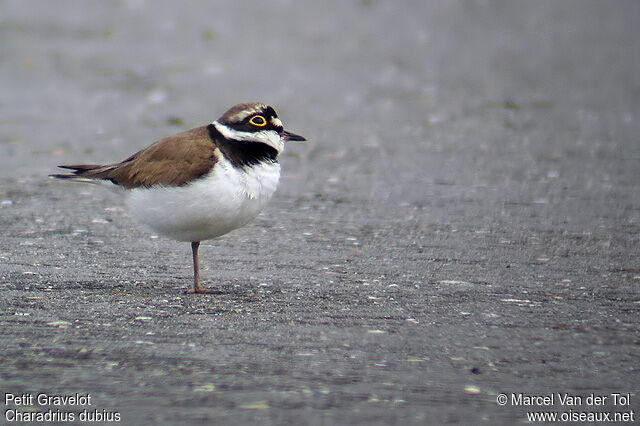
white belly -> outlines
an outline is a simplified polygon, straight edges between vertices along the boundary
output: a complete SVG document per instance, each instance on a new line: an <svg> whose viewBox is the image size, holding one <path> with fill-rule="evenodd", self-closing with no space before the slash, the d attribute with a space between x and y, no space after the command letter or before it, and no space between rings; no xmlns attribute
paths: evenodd
<svg viewBox="0 0 640 426"><path fill-rule="evenodd" d="M279 180L280 166L276 163L258 165L244 169L237 169L227 162L223 161L215 165L214 172L188 185L177 187L136 188L130 191L127 200L127 206L134 217L157 233L179 241L201 241L218 237L245 225L256 217L265 206L275 191Z"/></svg>

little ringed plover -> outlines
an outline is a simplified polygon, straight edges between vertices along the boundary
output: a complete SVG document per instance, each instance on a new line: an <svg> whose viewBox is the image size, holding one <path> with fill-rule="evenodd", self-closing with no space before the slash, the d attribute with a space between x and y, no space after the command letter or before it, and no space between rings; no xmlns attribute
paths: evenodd
<svg viewBox="0 0 640 426"><path fill-rule="evenodd" d="M235 105L212 123L163 138L119 163L104 165L64 165L59 167L74 171L68 174L52 174L53 178L82 182L99 182L110 183L124 190L128 209L137 220L157 233L179 241L191 242L194 273L194 285L187 293L216 293L200 285L198 249L201 241L216 238L245 225L257 216L275 192L280 174L279 158L287 141L305 141L304 137L285 131L273 107L261 103L249 102Z"/></svg>

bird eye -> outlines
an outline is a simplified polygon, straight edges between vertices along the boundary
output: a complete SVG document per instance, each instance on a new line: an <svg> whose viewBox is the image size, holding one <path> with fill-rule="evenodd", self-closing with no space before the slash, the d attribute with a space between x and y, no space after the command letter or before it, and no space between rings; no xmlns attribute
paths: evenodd
<svg viewBox="0 0 640 426"><path fill-rule="evenodd" d="M266 126L267 122L265 118L261 115L257 115L250 118L249 123L253 125L258 127L262 127Z"/></svg>

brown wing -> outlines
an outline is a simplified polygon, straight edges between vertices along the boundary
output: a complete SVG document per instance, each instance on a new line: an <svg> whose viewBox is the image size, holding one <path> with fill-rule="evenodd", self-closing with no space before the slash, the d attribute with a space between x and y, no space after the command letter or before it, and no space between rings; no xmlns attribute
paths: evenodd
<svg viewBox="0 0 640 426"><path fill-rule="evenodd" d="M102 166L92 165L62 166L76 171L71 175L53 175L56 177L82 179L99 179L108 180L125 188L150 187L155 185L174 186L181 186L208 173L216 162L215 147L211 140L205 125L161 139L145 149L134 154L120 163Z"/></svg>

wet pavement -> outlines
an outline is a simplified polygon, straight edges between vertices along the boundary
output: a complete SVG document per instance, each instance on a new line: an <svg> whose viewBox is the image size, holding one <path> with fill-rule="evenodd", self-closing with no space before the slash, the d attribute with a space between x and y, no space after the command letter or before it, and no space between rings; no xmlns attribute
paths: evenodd
<svg viewBox="0 0 640 426"><path fill-rule="evenodd" d="M14 395L91 395L91 404L18 405L4 398L3 412L71 412L79 425L81 412L126 424L512 424L526 421L526 412L626 413L640 409L640 118L640 38L637 26L640 4L634 1L444 2L258 2L44 1L0 1L0 389ZM99 187L56 183L45 178L58 164L116 162L168 134L210 122L236 102L255 99L275 105L287 129L306 136L310 143L290 144L282 158L283 176L273 202L253 224L200 248L204 285L222 289L220 296L184 295L191 282L190 247L141 230L125 212L119 195ZM556 395L552 405L517 406L519 395ZM573 405L557 400L563 394L585 397ZM614 404L612 393L630 394L628 404ZM603 406L586 399L590 394L609 397Z"/></svg>

